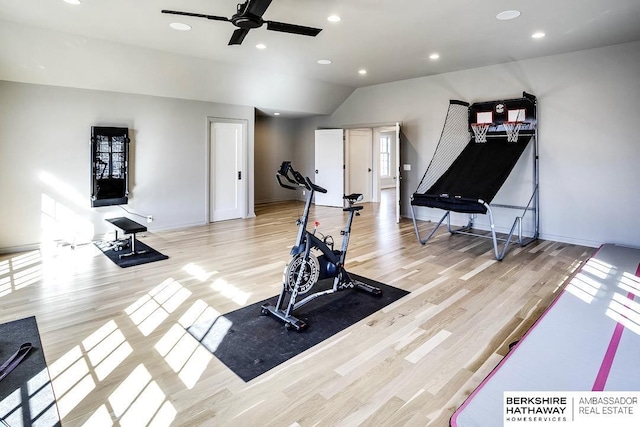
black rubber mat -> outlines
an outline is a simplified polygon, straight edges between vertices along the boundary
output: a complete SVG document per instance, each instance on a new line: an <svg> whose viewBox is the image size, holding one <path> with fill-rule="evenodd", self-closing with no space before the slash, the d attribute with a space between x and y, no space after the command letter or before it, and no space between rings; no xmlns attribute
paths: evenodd
<svg viewBox="0 0 640 427"><path fill-rule="evenodd" d="M119 256L131 251L129 247L124 248L121 250L117 251L110 249L111 245L110 242L96 242L95 245L112 261L119 266L123 268L159 261L170 258L136 239L135 246L136 252L140 252L144 251L145 253L122 257Z"/></svg>
<svg viewBox="0 0 640 427"><path fill-rule="evenodd" d="M383 292L382 296L374 296L364 292L351 289L320 297L308 303L295 312L295 316L308 324L307 328L300 332L285 329L283 322L269 315L261 315L261 307L265 302L275 306L278 297L273 297L242 308L206 322L195 324L188 328L189 332L230 369L246 382L255 378L343 330L408 294L409 292L365 278L350 274L353 279L381 288ZM324 283L318 283L310 292L315 292Z"/></svg>
<svg viewBox="0 0 640 427"><path fill-rule="evenodd" d="M10 426L26 426L37 425L53 427L61 426L55 398L43 352L38 329L35 317L29 317L0 325L0 365L10 358L23 344L30 343L32 347L21 362L12 369L0 382L0 419Z"/></svg>

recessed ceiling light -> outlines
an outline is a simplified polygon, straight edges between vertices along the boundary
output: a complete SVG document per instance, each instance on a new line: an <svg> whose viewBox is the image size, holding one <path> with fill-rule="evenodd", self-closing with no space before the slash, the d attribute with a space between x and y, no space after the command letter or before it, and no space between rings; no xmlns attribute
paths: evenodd
<svg viewBox="0 0 640 427"><path fill-rule="evenodd" d="M260 43L256 45L256 48L259 49L266 49L266 45L262 43Z"/></svg>
<svg viewBox="0 0 640 427"><path fill-rule="evenodd" d="M172 23L169 24L169 25L172 29L180 31L188 31L192 29L192 28L190 25L182 23L176 22Z"/></svg>
<svg viewBox="0 0 640 427"><path fill-rule="evenodd" d="M77 5L81 4L80 0L62 0L65 2L69 4Z"/></svg>
<svg viewBox="0 0 640 427"><path fill-rule="evenodd" d="M340 16L336 15L332 15L328 17L327 20L331 22L337 22L341 21L341 20Z"/></svg>
<svg viewBox="0 0 640 427"><path fill-rule="evenodd" d="M533 34L532 35L531 37L535 39L539 39L544 37L547 35L543 32L537 32Z"/></svg>
<svg viewBox="0 0 640 427"><path fill-rule="evenodd" d="M332 61L327 59L321 59L317 61L318 64L323 65L327 65L332 64Z"/></svg>
<svg viewBox="0 0 640 427"><path fill-rule="evenodd" d="M278 116L281 114L278 112L274 112L273 114L274 116Z"/></svg>
<svg viewBox="0 0 640 427"><path fill-rule="evenodd" d="M367 70L365 69L361 69L357 72L361 75L365 75L367 74Z"/></svg>
<svg viewBox="0 0 640 427"><path fill-rule="evenodd" d="M430 59L435 60L439 59L440 57L441 56L437 53L432 53L429 57Z"/></svg>
<svg viewBox="0 0 640 427"><path fill-rule="evenodd" d="M516 10L507 10L497 14L496 17L499 20L509 20L514 19L520 16L520 12Z"/></svg>

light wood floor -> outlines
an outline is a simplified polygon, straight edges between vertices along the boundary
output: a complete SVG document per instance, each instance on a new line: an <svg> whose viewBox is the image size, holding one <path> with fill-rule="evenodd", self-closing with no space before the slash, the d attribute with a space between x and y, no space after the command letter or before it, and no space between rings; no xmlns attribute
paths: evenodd
<svg viewBox="0 0 640 427"><path fill-rule="evenodd" d="M139 239L169 256L169 260L121 270L92 246L0 256L0 323L35 314L64 426L310 426L448 426L449 417L506 353L509 343L519 338L548 305L571 273L595 250L591 248L540 240L525 248L513 247L502 262L495 261L489 240L450 235L443 230L427 246L418 245L410 219L396 224L388 205L368 204L355 221L347 265L355 273L410 291L408 296L250 382L244 383L183 330L205 309L223 314L277 294L296 231L294 222L304 205L285 201L256 207L256 217L145 235ZM319 230L339 240L343 214L339 209L317 207L311 214L321 222Z"/></svg>

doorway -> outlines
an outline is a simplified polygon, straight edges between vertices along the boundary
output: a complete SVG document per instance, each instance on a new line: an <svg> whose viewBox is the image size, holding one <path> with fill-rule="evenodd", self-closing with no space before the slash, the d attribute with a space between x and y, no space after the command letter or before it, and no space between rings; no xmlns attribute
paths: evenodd
<svg viewBox="0 0 640 427"><path fill-rule="evenodd" d="M374 174L373 153L374 146L373 141L373 130L368 127L363 129L348 129L346 132L346 145L345 149L346 155L345 178L346 176L345 189L345 193L361 193L363 196L362 202L369 202L374 201L372 197L373 195Z"/></svg>
<svg viewBox="0 0 640 427"><path fill-rule="evenodd" d="M400 124L397 122L395 126L384 126L373 128L373 135L375 175L374 191L375 193L375 200L381 203L391 203L396 217L396 222L399 223L400 217L401 171L400 166Z"/></svg>
<svg viewBox="0 0 640 427"><path fill-rule="evenodd" d="M247 185L248 181L246 176L247 128L247 120L231 119L208 118L208 183L207 196L208 218L209 222L213 222L247 217Z"/></svg>
<svg viewBox="0 0 640 427"><path fill-rule="evenodd" d="M315 204L330 206L343 206L342 193L362 193L369 202L382 203L382 189L386 189L384 201L392 203L392 210L398 224L400 219L401 170L400 166L400 121L392 125L364 126L316 130L315 139L315 174L316 184L331 190L326 194L316 193Z"/></svg>

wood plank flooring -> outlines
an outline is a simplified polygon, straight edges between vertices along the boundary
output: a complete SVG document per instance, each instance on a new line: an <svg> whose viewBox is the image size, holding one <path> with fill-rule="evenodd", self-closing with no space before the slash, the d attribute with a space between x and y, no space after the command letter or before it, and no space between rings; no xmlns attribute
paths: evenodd
<svg viewBox="0 0 640 427"><path fill-rule="evenodd" d="M591 248L538 240L525 248L512 247L503 261L495 261L490 241L466 236L450 236L443 227L425 247L417 242L410 219L397 224L386 204L366 204L361 216L355 218L347 263L350 271L412 292L406 297L246 384L187 334L184 328L204 313L223 314L277 294L296 231L295 221L304 206L298 201L256 206L256 217L145 235L139 238L171 259L121 270L91 245L0 256L0 323L35 314L64 426L376 426L447 426L450 415L508 351L508 344L518 339L550 303L572 272L595 251ZM339 232L345 217L339 208L314 207L311 217L320 221L319 231L341 240Z"/></svg>

